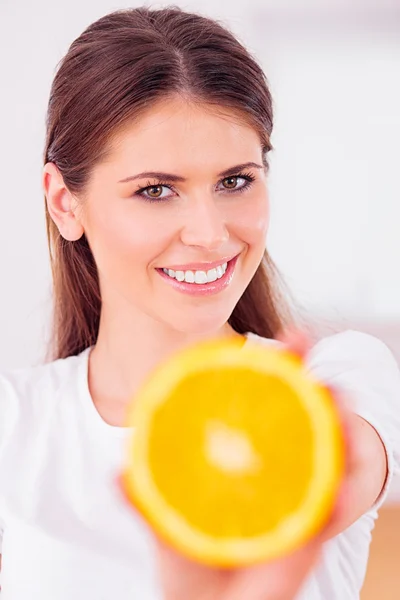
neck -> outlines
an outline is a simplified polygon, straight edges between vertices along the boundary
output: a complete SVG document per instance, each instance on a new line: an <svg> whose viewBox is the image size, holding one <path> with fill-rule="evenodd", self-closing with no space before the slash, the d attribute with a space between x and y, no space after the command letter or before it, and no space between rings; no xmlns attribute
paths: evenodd
<svg viewBox="0 0 400 600"><path fill-rule="evenodd" d="M127 404L131 402L140 386L158 364L191 344L215 337L235 337L239 335L227 322L217 330L198 333L191 333L173 330L149 318L135 319L129 323L109 318L103 307L97 342L89 357L89 387L94 404L104 420L113 425L120 426L124 423Z"/></svg>

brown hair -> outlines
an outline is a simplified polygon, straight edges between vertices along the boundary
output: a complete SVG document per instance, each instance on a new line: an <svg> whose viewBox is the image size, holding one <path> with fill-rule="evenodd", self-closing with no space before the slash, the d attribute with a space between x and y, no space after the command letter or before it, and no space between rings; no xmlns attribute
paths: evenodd
<svg viewBox="0 0 400 600"><path fill-rule="evenodd" d="M129 121L137 117L153 103L170 95L180 94L194 100L233 110L252 124L258 131L262 142L264 163L271 148L270 139L273 121L272 101L264 73L252 56L226 28L216 21L172 7L156 10L143 7L116 11L101 18L89 26L71 45L65 57L61 60L51 88L46 123L47 131L43 163L54 162L63 177L66 187L75 195L83 194L93 167L106 156L111 138ZM50 216L46 205L46 221L52 271L54 312L51 348L49 355L52 359L78 354L97 340L101 307L101 301L96 264L85 235L73 242L63 239ZM250 331L272 339L278 331L297 322L289 303L289 291L283 292L284 280L266 250L263 260L228 321L239 334Z"/></svg>

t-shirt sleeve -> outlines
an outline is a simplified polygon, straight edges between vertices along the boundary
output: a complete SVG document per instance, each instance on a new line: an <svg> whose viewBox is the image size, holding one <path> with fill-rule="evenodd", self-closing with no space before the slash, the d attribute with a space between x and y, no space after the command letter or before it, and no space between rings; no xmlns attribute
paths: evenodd
<svg viewBox="0 0 400 600"><path fill-rule="evenodd" d="M4 529L3 528L3 524L0 516L0 556L2 552L2 547L3 533ZM0 578L1 580L1 576L0 574Z"/></svg>
<svg viewBox="0 0 400 600"><path fill-rule="evenodd" d="M348 392L352 403L350 408L374 427L383 442L386 451L388 466L388 475L383 490L370 510L378 510L387 497L394 477L400 476L400 369L392 352L381 340L369 334L354 330L347 330L322 339L311 349L306 360L306 367L320 380Z"/></svg>
<svg viewBox="0 0 400 600"><path fill-rule="evenodd" d="M7 405L7 399L6 388L3 380L0 374L0 466L2 461L3 449L5 442L6 434L8 426L8 421L7 414L8 410ZM3 526L1 510L1 502L0 505L0 555L2 551L3 530L4 530ZM1 487L1 480L0 482L0 489Z"/></svg>
<svg viewBox="0 0 400 600"><path fill-rule="evenodd" d="M12 434L18 415L18 405L15 400L15 395L7 378L0 374L0 555L2 550L3 527L2 514L2 493L4 482L4 450Z"/></svg>

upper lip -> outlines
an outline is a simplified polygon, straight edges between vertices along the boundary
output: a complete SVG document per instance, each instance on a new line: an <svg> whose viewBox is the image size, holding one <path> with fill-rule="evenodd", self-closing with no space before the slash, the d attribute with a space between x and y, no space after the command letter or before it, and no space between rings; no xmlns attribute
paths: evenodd
<svg viewBox="0 0 400 600"><path fill-rule="evenodd" d="M176 271L198 270L207 271L217 267L218 266L228 262L237 256L237 254L228 257L224 257L216 261L210 262L206 262L188 263L184 265L168 265L168 267L163 267L169 269Z"/></svg>

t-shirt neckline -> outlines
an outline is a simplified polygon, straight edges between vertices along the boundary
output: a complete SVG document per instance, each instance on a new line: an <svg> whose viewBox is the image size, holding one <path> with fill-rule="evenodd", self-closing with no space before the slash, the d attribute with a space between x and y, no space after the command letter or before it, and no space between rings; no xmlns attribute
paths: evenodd
<svg viewBox="0 0 400 600"><path fill-rule="evenodd" d="M112 425L108 423L102 418L95 405L89 389L89 356L94 346L90 346L80 353L79 358L80 358L79 373L78 377L79 381L80 392L84 409L89 419L99 430L108 435L123 438L129 435L135 429L130 427ZM243 334L246 339L242 347L246 346L249 340L259 336L251 332L247 332Z"/></svg>

